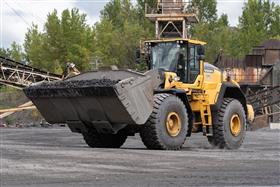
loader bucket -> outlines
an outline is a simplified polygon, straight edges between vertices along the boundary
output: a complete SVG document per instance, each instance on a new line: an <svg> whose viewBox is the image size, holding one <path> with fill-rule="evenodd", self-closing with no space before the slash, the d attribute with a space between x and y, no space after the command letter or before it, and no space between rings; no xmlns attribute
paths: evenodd
<svg viewBox="0 0 280 187"><path fill-rule="evenodd" d="M160 83L160 78L158 72L155 71L144 74L126 70L127 71L120 70L114 71L88 72L63 81L44 82L39 84L32 85L24 89L24 92L28 98L32 101L45 119L51 124L58 123L70 123L78 121L87 124L109 124L113 126L115 124L133 124L140 125L145 123L152 112L153 96L153 91Z"/></svg>

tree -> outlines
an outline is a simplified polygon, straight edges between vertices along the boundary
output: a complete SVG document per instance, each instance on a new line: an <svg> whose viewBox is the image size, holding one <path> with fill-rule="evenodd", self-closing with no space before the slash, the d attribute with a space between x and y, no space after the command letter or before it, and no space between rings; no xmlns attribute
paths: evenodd
<svg viewBox="0 0 280 187"><path fill-rule="evenodd" d="M45 70L61 74L66 65L66 62L74 62L80 70L88 70L90 67L89 60L90 62L90 57L93 52L93 31L91 27L86 24L86 14L80 14L78 9L75 8L71 10L66 9L62 12L61 19L57 14L56 10L48 14L47 21L45 25L44 31L42 33L38 31L38 27L34 25L29 29L26 35L24 45L25 50L28 61L34 66Z"/></svg>
<svg viewBox="0 0 280 187"><path fill-rule="evenodd" d="M51 66L52 66L51 62L60 61L63 59L63 53L61 53L64 46L63 47L62 39L61 22L57 14L57 12L55 9L53 12L49 13L47 17L47 21L45 24L45 31L46 33L44 39L44 53L52 54L44 57L49 61Z"/></svg>
<svg viewBox="0 0 280 187"><path fill-rule="evenodd" d="M270 31L271 37L275 37L280 36L280 28L279 30L280 26L280 5L278 5L273 7L272 8L271 23Z"/></svg>
<svg viewBox="0 0 280 187"><path fill-rule="evenodd" d="M0 55L1 57L10 58L10 50L9 49L1 48L0 49Z"/></svg>
<svg viewBox="0 0 280 187"><path fill-rule="evenodd" d="M249 0L244 6L242 15L239 19L240 36L241 46L242 51L239 56L242 56L249 52L252 47L260 43L265 40L275 36L279 35L280 21L280 7L275 5L274 3L270 3L270 1L262 0Z"/></svg>
<svg viewBox="0 0 280 187"><path fill-rule="evenodd" d="M111 1L105 5L104 9L101 12L101 19L109 20L111 21L113 26L117 28L118 27L123 28L125 21L132 22L136 19L137 19L137 16L136 11L129 0L113 0Z"/></svg>
<svg viewBox="0 0 280 187"><path fill-rule="evenodd" d="M29 62L31 66L33 66L44 70L48 70L46 58L45 60L45 54L43 46L44 44L44 38L45 36L38 30L38 26L33 24L28 30L26 34L25 35L25 39L24 44L23 44L27 62Z"/></svg>
<svg viewBox="0 0 280 187"><path fill-rule="evenodd" d="M218 18L217 13L217 4L216 0L192 0L193 5L197 7L199 11L199 15L200 23L196 24L192 29L191 32L194 38L200 40L207 42L206 49L206 60L212 64L221 48L225 53L230 54L229 47L229 43L231 40L232 34L228 24L228 17L226 14L222 14L220 18Z"/></svg>
<svg viewBox="0 0 280 187"><path fill-rule="evenodd" d="M222 26L229 27L229 23L227 14L222 14L218 20L219 21L217 21L219 26Z"/></svg>
<svg viewBox="0 0 280 187"><path fill-rule="evenodd" d="M217 1L215 0L192 0L192 4L198 9L199 13L198 17L201 22L211 23L216 21L218 16L217 15Z"/></svg>
<svg viewBox="0 0 280 187"><path fill-rule="evenodd" d="M95 56L102 61L102 63L106 65L110 65L114 64L124 68L135 68L135 54L136 48L140 47L140 40L145 38L152 37L154 32L151 28L153 27L151 23L143 20L144 17L140 17L139 13L139 9L141 9L141 6L134 6L127 0L112 0L105 6L101 13L101 19L100 23L96 24L95 29L95 37L96 49L94 55Z"/></svg>
<svg viewBox="0 0 280 187"><path fill-rule="evenodd" d="M111 65L116 64L114 65L119 65L121 60L120 57L122 56L121 53L123 51L120 47L119 39L119 35L114 28L112 22L111 22L107 20L104 20L99 23L96 24L95 29L95 42L97 47L94 53L94 56L98 58L103 64L107 65Z"/></svg>
<svg viewBox="0 0 280 187"><path fill-rule="evenodd" d="M83 70L87 70L90 68L89 61L91 52L93 46L90 44L93 39L90 38L91 34L92 34L92 30L89 25L86 24L86 14L80 14L78 9L75 8L70 11L67 9L62 12L61 20L60 25L60 45L59 49L60 58L58 58L61 66L65 69L66 62L70 61L75 63L79 69Z"/></svg>
<svg viewBox="0 0 280 187"><path fill-rule="evenodd" d="M0 48L0 56L3 57L12 59L16 61L21 62L25 60L25 55L23 51L22 46L18 44L14 41L11 45L11 47L6 49L4 48Z"/></svg>
<svg viewBox="0 0 280 187"><path fill-rule="evenodd" d="M253 0L249 0L244 6L242 15L239 19L239 25L241 34L240 35L241 45L243 50L240 56L242 56L249 52L250 50L253 46L258 44L266 38L266 16L263 10L263 5L262 1Z"/></svg>
<svg viewBox="0 0 280 187"><path fill-rule="evenodd" d="M225 55L230 56L228 57L242 58L250 51L252 47L272 37L274 38L279 35L280 21L280 8L270 1L262 0L250 0L244 4L242 16L239 19L239 23L238 27L229 27L227 15L223 14L218 19L216 16L216 1L198 1L194 0L193 3L200 7L200 13L201 22L192 28L192 33L195 38L203 40L207 42L206 51L206 59L211 62L215 59L219 49L223 49Z"/></svg>
<svg viewBox="0 0 280 187"><path fill-rule="evenodd" d="M137 18L138 19L137 22L142 26L146 33L148 33L152 38L154 35L155 27L153 23L147 18L145 16L145 6L147 5L148 7L155 8L157 7L157 0L137 0L136 10Z"/></svg>
<svg viewBox="0 0 280 187"><path fill-rule="evenodd" d="M21 45L18 44L14 41L11 45L11 49L9 50L10 54L10 58L11 58L16 61L20 62L24 61L24 55Z"/></svg>

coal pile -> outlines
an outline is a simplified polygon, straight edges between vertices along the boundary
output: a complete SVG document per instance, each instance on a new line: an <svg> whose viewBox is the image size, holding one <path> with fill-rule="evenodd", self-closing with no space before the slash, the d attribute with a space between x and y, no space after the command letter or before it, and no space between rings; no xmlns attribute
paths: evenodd
<svg viewBox="0 0 280 187"><path fill-rule="evenodd" d="M40 84L35 86L31 86L30 88L36 88L34 89L43 88L69 88L88 87L107 87L112 86L118 83L120 81L116 81L108 79L95 79L91 80L82 80L58 81L48 82L44 82Z"/></svg>
<svg viewBox="0 0 280 187"><path fill-rule="evenodd" d="M71 97L94 96L109 96L113 94L114 94L114 85L118 83L119 81L107 79L93 79L91 80L70 80L62 81L44 82L40 84L36 85L31 85L31 86L24 89L24 93L30 98L47 97Z"/></svg>

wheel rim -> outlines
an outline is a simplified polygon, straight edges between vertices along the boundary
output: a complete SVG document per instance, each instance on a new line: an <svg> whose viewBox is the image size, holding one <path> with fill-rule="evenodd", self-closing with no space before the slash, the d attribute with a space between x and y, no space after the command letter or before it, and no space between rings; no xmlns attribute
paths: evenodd
<svg viewBox="0 0 280 187"><path fill-rule="evenodd" d="M176 112L172 112L168 114L166 121L166 127L167 131L170 136L175 137L180 133L181 129L181 120L179 116Z"/></svg>
<svg viewBox="0 0 280 187"><path fill-rule="evenodd" d="M240 134L241 130L241 122L239 116L236 114L231 117L230 125L230 129L233 136L238 136Z"/></svg>

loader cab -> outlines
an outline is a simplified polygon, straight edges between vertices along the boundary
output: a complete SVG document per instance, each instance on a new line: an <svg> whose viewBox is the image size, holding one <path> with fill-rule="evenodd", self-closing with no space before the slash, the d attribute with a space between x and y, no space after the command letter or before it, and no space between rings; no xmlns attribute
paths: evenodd
<svg viewBox="0 0 280 187"><path fill-rule="evenodd" d="M145 53L147 57L149 69L157 69L161 70L165 72L171 72L176 73L179 78L181 82L188 84L192 84L195 82L201 71L201 60L204 52L203 47L205 43L200 41L184 40L180 39L176 40L169 40L149 41L145 43Z"/></svg>

